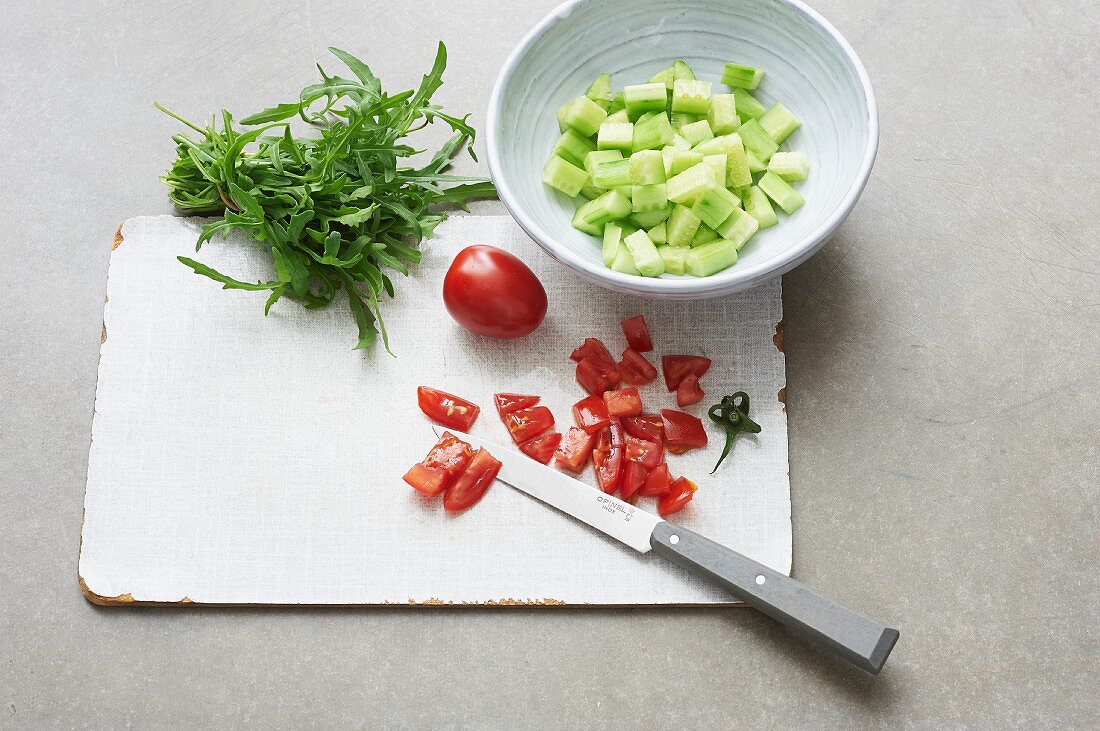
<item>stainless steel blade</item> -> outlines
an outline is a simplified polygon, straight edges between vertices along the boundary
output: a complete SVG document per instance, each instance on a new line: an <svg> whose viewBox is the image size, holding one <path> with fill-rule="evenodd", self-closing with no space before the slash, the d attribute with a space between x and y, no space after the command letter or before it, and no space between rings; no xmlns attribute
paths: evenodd
<svg viewBox="0 0 1100 731"><path fill-rule="evenodd" d="M438 437L446 430L475 447L483 447L502 463L499 480L589 525L643 553L651 550L650 538L655 527L664 521L659 517L640 509L556 470L544 465L513 449L466 434L432 425Z"/></svg>

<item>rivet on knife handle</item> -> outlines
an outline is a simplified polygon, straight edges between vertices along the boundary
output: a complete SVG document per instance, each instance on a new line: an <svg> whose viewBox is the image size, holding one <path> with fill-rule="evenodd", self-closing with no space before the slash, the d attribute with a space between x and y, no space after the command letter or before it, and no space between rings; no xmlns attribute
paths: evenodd
<svg viewBox="0 0 1100 731"><path fill-rule="evenodd" d="M802 635L830 649L864 670L878 674L899 637L899 632L860 612L845 606L782 574L764 566L728 548L673 523L663 522L656 525L651 536L652 547L659 554L724 588L756 609L772 617Z"/></svg>

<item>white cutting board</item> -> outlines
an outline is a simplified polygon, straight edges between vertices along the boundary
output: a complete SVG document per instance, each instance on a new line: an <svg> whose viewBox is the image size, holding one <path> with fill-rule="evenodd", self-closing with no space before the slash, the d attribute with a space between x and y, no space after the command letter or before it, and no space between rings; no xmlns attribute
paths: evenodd
<svg viewBox="0 0 1100 731"><path fill-rule="evenodd" d="M162 216L127 220L110 263L79 569L82 588L89 599L102 603L341 604L428 603L674 604L729 603L731 598L651 554L641 555L497 482L477 507L455 516L409 489L399 478L433 444L434 434L416 406L416 385L431 385L471 399L483 406L474 434L508 443L490 399L495 391L539 393L563 427L571 423L570 405L583 396L567 355L585 336L600 336L616 354L625 347L618 322L639 312L648 318L657 353L703 353L715 361L703 382L708 398L688 410L703 416L706 405L737 389L748 390L761 435L739 439L730 463L710 477L723 438L713 428L709 448L669 459L672 473L689 475L701 489L676 520L786 574L792 565L786 418L777 394L784 386L784 358L772 341L781 313L780 281L724 299L682 303L642 300L605 291L573 276L541 251L508 217L459 217L440 226L412 277L397 282L397 299L383 303L395 358L381 350L352 351L356 333L345 303L312 313L284 300L263 318L264 293L225 291L176 262L176 255L191 255L240 280L267 280L272 274L268 258L239 237L210 243L193 253L201 221ZM519 341L493 341L468 334L451 321L441 303L441 278L457 250L476 242L492 243L520 255L539 275L551 299L547 320L534 335ZM659 380L641 390L649 410L675 405Z"/></svg>

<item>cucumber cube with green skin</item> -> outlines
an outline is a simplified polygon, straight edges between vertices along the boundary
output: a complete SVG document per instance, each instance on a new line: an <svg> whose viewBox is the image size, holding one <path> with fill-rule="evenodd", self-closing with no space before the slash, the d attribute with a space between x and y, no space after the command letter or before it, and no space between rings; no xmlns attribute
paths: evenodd
<svg viewBox="0 0 1100 731"><path fill-rule="evenodd" d="M564 131L569 128L565 121L565 116L569 107L569 103L566 103L557 108L556 113L559 131Z"/></svg>
<svg viewBox="0 0 1100 731"><path fill-rule="evenodd" d="M585 95L606 111L610 108L613 96L611 84L611 78L609 74L605 73L599 75L587 89Z"/></svg>
<svg viewBox="0 0 1100 731"><path fill-rule="evenodd" d="M678 133L674 134L672 141L665 147L677 150L691 150L692 144L686 140L683 136Z"/></svg>
<svg viewBox="0 0 1100 731"><path fill-rule="evenodd" d="M765 106L748 91L740 88L734 88L733 93L735 100L735 108L738 115L743 122L749 119L759 119L766 111Z"/></svg>
<svg viewBox="0 0 1100 731"><path fill-rule="evenodd" d="M679 130L685 126L693 123L699 121L699 115L678 112L670 113L670 121L675 130Z"/></svg>
<svg viewBox="0 0 1100 731"><path fill-rule="evenodd" d="M677 204L673 209L666 225L666 237L669 244L673 246L688 247L701 224L701 221L690 208Z"/></svg>
<svg viewBox="0 0 1100 731"><path fill-rule="evenodd" d="M619 246L615 258L610 266L614 270L622 273L636 276L640 273L636 266L634 261L627 248L624 240L623 244Z"/></svg>
<svg viewBox="0 0 1100 731"><path fill-rule="evenodd" d="M580 191L581 196L588 200L593 200L606 192L606 190L589 184L582 187Z"/></svg>
<svg viewBox="0 0 1100 731"><path fill-rule="evenodd" d="M667 116L662 112L634 125L633 131L632 150L637 151L649 149L658 149L672 142L675 132Z"/></svg>
<svg viewBox="0 0 1100 731"><path fill-rule="evenodd" d="M631 118L635 118L648 111L665 111L667 103L666 88L664 84L658 83L648 83L646 84L629 85L624 87L623 92L626 109Z"/></svg>
<svg viewBox="0 0 1100 731"><path fill-rule="evenodd" d="M667 182L662 153L657 150L642 150L632 154L630 158L630 169L631 185L647 185Z"/></svg>
<svg viewBox="0 0 1100 731"><path fill-rule="evenodd" d="M719 136L702 142L694 147L694 151L698 152L704 155L721 154L728 154L744 147L740 136L736 133L730 133L725 135Z"/></svg>
<svg viewBox="0 0 1100 731"><path fill-rule="evenodd" d="M657 183L648 185L632 186L631 191L633 213L642 213L665 210L667 206L666 183Z"/></svg>
<svg viewBox="0 0 1100 731"><path fill-rule="evenodd" d="M577 196L588 181L588 175L584 170L555 155L548 160L543 169L542 176L542 181L552 187L571 197Z"/></svg>
<svg viewBox="0 0 1100 731"><path fill-rule="evenodd" d="M660 71L649 80L649 83L660 83L665 85L666 89L671 90L675 79L673 67L669 67Z"/></svg>
<svg viewBox="0 0 1100 731"><path fill-rule="evenodd" d="M711 228L705 224L701 224L697 230L690 243L690 248L695 248L718 238L717 233Z"/></svg>
<svg viewBox="0 0 1100 731"><path fill-rule="evenodd" d="M629 123L630 119L625 109L620 109L620 110L610 113L604 123Z"/></svg>
<svg viewBox="0 0 1100 731"><path fill-rule="evenodd" d="M667 183L667 189L668 199L674 202L689 205L693 204L699 195L717 186L714 173L712 167L704 161L689 168L669 179Z"/></svg>
<svg viewBox="0 0 1100 731"><path fill-rule="evenodd" d="M778 144L782 144L796 130L800 127L801 123L784 105L777 103L758 119L760 125L766 134Z"/></svg>
<svg viewBox="0 0 1100 731"><path fill-rule="evenodd" d="M648 230L648 234L651 240L658 245L667 243L667 232L666 225L664 222Z"/></svg>
<svg viewBox="0 0 1100 731"><path fill-rule="evenodd" d="M805 202L804 198L787 182L774 172L770 171L764 174L757 184L786 214L790 215L800 208Z"/></svg>
<svg viewBox="0 0 1100 731"><path fill-rule="evenodd" d="M760 229L768 228L777 224L778 219L765 193L756 186L752 186L743 200L745 211L758 221Z"/></svg>
<svg viewBox="0 0 1100 731"><path fill-rule="evenodd" d="M679 79L674 82L671 112L705 115L709 110L710 106L711 82L699 80L683 80Z"/></svg>
<svg viewBox="0 0 1100 731"><path fill-rule="evenodd" d="M581 135L586 137L596 134L602 123L606 120L607 112L586 96L580 96L575 98L566 105L562 119L567 126L573 129Z"/></svg>
<svg viewBox="0 0 1100 731"><path fill-rule="evenodd" d="M734 195L723 187L718 187L701 195L692 207L692 212L702 220L707 226L716 229L730 216L732 212L740 207L740 200Z"/></svg>
<svg viewBox="0 0 1100 731"><path fill-rule="evenodd" d="M736 138L726 152L727 161L725 186L729 188L738 188L750 185L752 181L752 176L746 152L738 134L730 135Z"/></svg>
<svg viewBox="0 0 1100 731"><path fill-rule="evenodd" d="M676 60L672 67L673 74L675 80L694 80L696 76L688 64L681 60Z"/></svg>
<svg viewBox="0 0 1100 731"><path fill-rule="evenodd" d="M721 238L731 241L738 251L746 244L759 229L759 222L752 216L739 208L735 208L727 219L720 226L716 227L716 232Z"/></svg>
<svg viewBox="0 0 1100 731"><path fill-rule="evenodd" d="M768 171L775 173L788 182L804 181L808 176L809 163L804 153L800 152L775 152L768 164Z"/></svg>
<svg viewBox="0 0 1100 731"><path fill-rule="evenodd" d="M707 119L714 135L722 135L734 132L741 125L736 110L735 94L715 94L711 99L711 104Z"/></svg>
<svg viewBox="0 0 1100 731"><path fill-rule="evenodd" d="M585 233L595 236L601 236L604 230L604 224L599 224L591 223L585 220L585 215L588 211L585 208L596 201L593 200L580 206L575 212L572 221L573 227Z"/></svg>
<svg viewBox="0 0 1100 731"><path fill-rule="evenodd" d="M705 119L682 126L679 134L693 146L714 138L714 134L709 123Z"/></svg>
<svg viewBox="0 0 1100 731"><path fill-rule="evenodd" d="M589 153L585 156L584 163L584 167L590 177L593 177L599 164L606 162L618 161L624 159L622 152L619 150L597 150Z"/></svg>
<svg viewBox="0 0 1100 731"><path fill-rule="evenodd" d="M674 275L681 275L685 274L686 255L691 250L687 247L663 245L656 248L662 258L665 266L665 272Z"/></svg>
<svg viewBox="0 0 1100 731"><path fill-rule="evenodd" d="M622 92L619 92L612 97L611 104L607 111L609 115L625 110L625 101Z"/></svg>
<svg viewBox="0 0 1100 731"><path fill-rule="evenodd" d="M764 130L758 120L748 120L739 128L737 133L740 137L746 150L751 150L760 161L766 164L771 155L778 150L778 145Z"/></svg>
<svg viewBox="0 0 1100 731"><path fill-rule="evenodd" d="M586 154L596 150L596 145L590 138L579 135L575 130L568 128L563 133L553 148L553 153L557 156L578 167L583 167Z"/></svg>
<svg viewBox="0 0 1100 731"><path fill-rule="evenodd" d="M617 149L629 154L632 148L634 124L627 122L605 122L598 128L597 145L598 150Z"/></svg>
<svg viewBox="0 0 1100 731"><path fill-rule="evenodd" d="M583 212L581 216L582 220L589 224L600 225L628 216L632 211L632 204L630 198L619 190L611 190L598 198L583 204L578 210Z"/></svg>
<svg viewBox="0 0 1100 731"><path fill-rule="evenodd" d="M616 257L625 234L622 226L617 223L609 223L604 226L601 253L605 266L611 267Z"/></svg>
<svg viewBox="0 0 1100 731"><path fill-rule="evenodd" d="M709 166L714 177L715 183L717 187L724 187L726 178L727 156L724 154L716 154L712 155L704 155L703 159L703 163Z"/></svg>
<svg viewBox="0 0 1100 731"><path fill-rule="evenodd" d="M634 121L636 125L649 119L659 113L656 111L648 111L638 116Z"/></svg>
<svg viewBox="0 0 1100 731"><path fill-rule="evenodd" d="M599 163L591 177L592 185L606 189L631 185L630 172L630 159L622 159Z"/></svg>
<svg viewBox="0 0 1100 731"><path fill-rule="evenodd" d="M767 170L767 165L760 160L751 150L746 149L745 152L746 164L750 172L750 174L763 172Z"/></svg>
<svg viewBox="0 0 1100 731"><path fill-rule="evenodd" d="M668 219L672 210L673 204L668 204L662 209L651 211L633 213L630 218L633 223L639 228L648 230L660 224Z"/></svg>
<svg viewBox="0 0 1100 731"><path fill-rule="evenodd" d="M687 274L698 277L710 276L731 266L737 262L738 257L737 250L732 242L722 239L717 239L710 242L691 249L685 257L685 268Z"/></svg>
<svg viewBox="0 0 1100 731"><path fill-rule="evenodd" d="M722 77L722 83L732 87L752 90L758 88L764 76L764 70L757 68L740 64L726 63Z"/></svg>
<svg viewBox="0 0 1100 731"><path fill-rule="evenodd" d="M631 234L624 239L624 243L631 256L638 271L641 275L649 277L660 277L664 272L664 265L663 260L645 231L640 230Z"/></svg>

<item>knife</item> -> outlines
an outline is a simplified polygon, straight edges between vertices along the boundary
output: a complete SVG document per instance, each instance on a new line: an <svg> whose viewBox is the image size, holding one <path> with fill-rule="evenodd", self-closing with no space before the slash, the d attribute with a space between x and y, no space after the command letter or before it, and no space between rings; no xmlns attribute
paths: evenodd
<svg viewBox="0 0 1100 731"><path fill-rule="evenodd" d="M583 522L644 554L651 550L731 593L739 599L790 628L794 632L827 648L866 671L876 674L881 670L899 637L899 632L858 611L843 605L786 576L685 528L638 508L544 465L512 449L449 429L457 437L476 447L483 447L502 463L497 479ZM445 430L433 425L437 437Z"/></svg>

